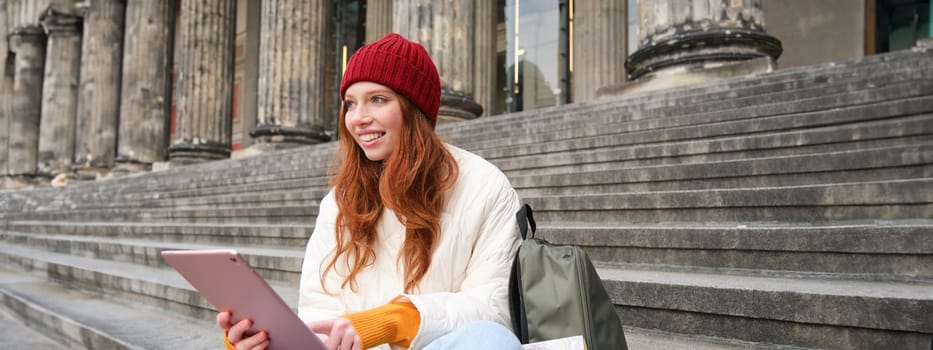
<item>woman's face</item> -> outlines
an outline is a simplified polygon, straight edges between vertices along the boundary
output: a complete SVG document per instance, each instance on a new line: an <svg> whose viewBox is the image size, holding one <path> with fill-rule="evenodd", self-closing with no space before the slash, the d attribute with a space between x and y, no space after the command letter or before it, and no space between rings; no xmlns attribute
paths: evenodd
<svg viewBox="0 0 933 350"><path fill-rule="evenodd" d="M346 107L345 122L347 129L369 160L380 161L387 159L396 148L400 138L404 122L400 105L400 96L386 86L371 82L361 81L348 87L344 95L344 103Z"/></svg>

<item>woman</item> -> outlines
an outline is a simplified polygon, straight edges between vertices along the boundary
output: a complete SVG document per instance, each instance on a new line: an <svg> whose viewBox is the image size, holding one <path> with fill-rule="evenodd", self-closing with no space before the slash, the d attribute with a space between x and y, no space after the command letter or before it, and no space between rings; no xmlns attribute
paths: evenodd
<svg viewBox="0 0 933 350"><path fill-rule="evenodd" d="M351 58L339 89L343 100L339 130L340 146L332 178L333 190L322 200L314 231L307 246L300 284L299 315L314 332L325 336L328 349L397 348L420 348L520 349L520 344L508 328L507 288L510 266L519 242L514 215L521 205L517 194L499 169L476 155L442 142L434 132L440 103L441 86L437 70L424 47L397 34L390 34L361 48ZM229 311L218 314L218 324L227 331L228 348L261 349L268 345L268 336L264 331L248 336L249 319L231 326Z"/></svg>

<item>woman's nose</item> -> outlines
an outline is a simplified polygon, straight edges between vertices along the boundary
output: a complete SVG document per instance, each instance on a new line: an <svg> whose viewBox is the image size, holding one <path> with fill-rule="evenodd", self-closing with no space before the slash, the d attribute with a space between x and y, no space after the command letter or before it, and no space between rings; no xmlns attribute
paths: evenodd
<svg viewBox="0 0 933 350"><path fill-rule="evenodd" d="M372 119L370 118L368 113L365 108L361 108L361 106L357 106L354 110L348 111L347 116L348 120L351 125L365 125L371 122Z"/></svg>

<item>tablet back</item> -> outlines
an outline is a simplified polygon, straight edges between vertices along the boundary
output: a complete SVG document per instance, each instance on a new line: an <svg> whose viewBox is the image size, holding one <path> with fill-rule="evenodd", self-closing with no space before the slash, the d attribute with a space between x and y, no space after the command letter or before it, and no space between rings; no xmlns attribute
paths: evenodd
<svg viewBox="0 0 933 350"><path fill-rule="evenodd" d="M249 264L234 250L170 250L161 252L164 259L173 267L219 311L232 311L232 318L234 323L245 318L250 318L254 322L249 334L263 330L267 331L270 338L269 349L274 350L299 349L325 350L326 348L320 340L297 315Z"/></svg>

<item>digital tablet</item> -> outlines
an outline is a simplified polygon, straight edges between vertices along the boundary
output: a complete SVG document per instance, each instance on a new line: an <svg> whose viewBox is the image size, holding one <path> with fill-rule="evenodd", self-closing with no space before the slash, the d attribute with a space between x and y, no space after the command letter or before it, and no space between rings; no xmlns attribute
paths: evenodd
<svg viewBox="0 0 933 350"><path fill-rule="evenodd" d="M232 311L232 322L235 323L245 318L252 319L253 325L248 334L266 330L270 340L268 349L275 350L301 349L326 350L326 346L253 268L234 250L169 250L160 252L166 262L175 269L219 311Z"/></svg>

